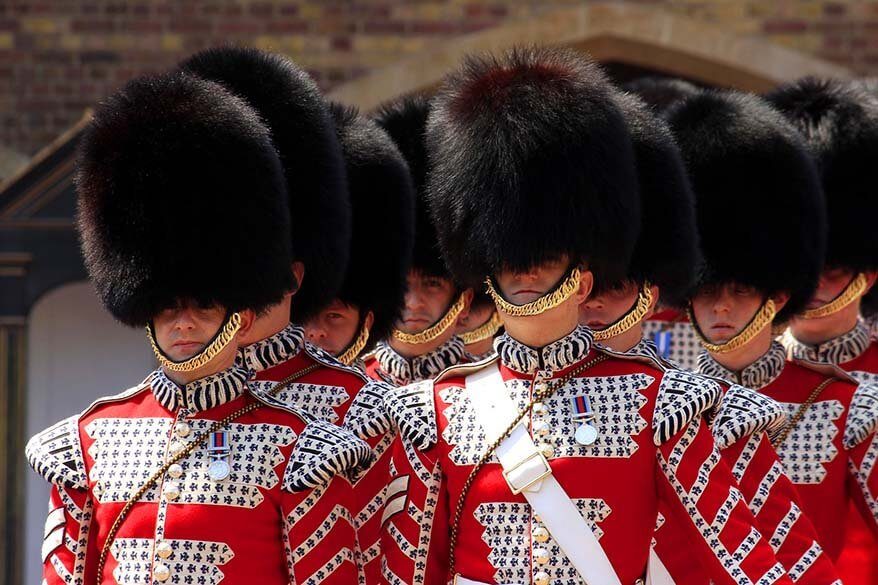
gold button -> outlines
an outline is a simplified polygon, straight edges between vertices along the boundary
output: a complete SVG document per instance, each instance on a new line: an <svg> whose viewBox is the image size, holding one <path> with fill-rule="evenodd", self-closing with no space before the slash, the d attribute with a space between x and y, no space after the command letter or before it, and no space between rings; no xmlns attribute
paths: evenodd
<svg viewBox="0 0 878 585"><path fill-rule="evenodd" d="M189 435L191 430L190 425L185 422L178 422L174 428L176 434L181 437L185 437Z"/></svg>
<svg viewBox="0 0 878 585"><path fill-rule="evenodd" d="M154 577L159 581L165 582L170 576L170 569L165 565L160 563L155 565L153 572Z"/></svg>
<svg viewBox="0 0 878 585"><path fill-rule="evenodd" d="M533 424L533 429L535 434L542 437L547 436L550 430L549 425L547 421L540 419L542 420L535 420Z"/></svg>
<svg viewBox="0 0 878 585"><path fill-rule="evenodd" d="M183 472L183 467L179 464L176 463L171 465L168 469L168 475L172 478L177 479L181 477Z"/></svg>
<svg viewBox="0 0 878 585"><path fill-rule="evenodd" d="M163 493L167 499L173 501L179 498L180 494L180 489L178 484L172 482L166 484L163 488Z"/></svg>
<svg viewBox="0 0 878 585"><path fill-rule="evenodd" d="M533 529L532 534L534 540L540 543L544 543L548 541L549 535L547 529L542 526L537 526Z"/></svg>
<svg viewBox="0 0 878 585"><path fill-rule="evenodd" d="M533 550L533 559L537 564L544 565L549 562L549 551L544 548L538 548Z"/></svg>
<svg viewBox="0 0 878 585"><path fill-rule="evenodd" d="M165 541L160 541L156 546L156 553L160 558L165 559L171 556L173 550L169 542Z"/></svg>
<svg viewBox="0 0 878 585"><path fill-rule="evenodd" d="M548 459L554 456L555 452L554 447L550 444L546 443L542 443L539 448L544 457Z"/></svg>
<svg viewBox="0 0 878 585"><path fill-rule="evenodd" d="M541 402L535 402L533 406L533 411L535 414L542 415L546 413L547 409L545 404Z"/></svg>
<svg viewBox="0 0 878 585"><path fill-rule="evenodd" d="M547 573L541 571L534 574L534 585L548 585L550 577Z"/></svg>
<svg viewBox="0 0 878 585"><path fill-rule="evenodd" d="M172 441L169 447L170 452L174 455L178 454L185 448L185 444L180 441Z"/></svg>

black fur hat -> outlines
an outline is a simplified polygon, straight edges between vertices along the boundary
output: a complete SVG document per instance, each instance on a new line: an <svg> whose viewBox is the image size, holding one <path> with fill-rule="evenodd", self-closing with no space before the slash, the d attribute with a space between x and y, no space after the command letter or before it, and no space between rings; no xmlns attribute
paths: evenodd
<svg viewBox="0 0 878 585"><path fill-rule="evenodd" d="M504 269L524 269L567 254L572 263L588 263L591 269L609 279L625 277L640 223L639 201L632 144L625 121L613 98L614 90L599 67L584 56L567 50L537 48L512 50L500 56L470 57L446 79L434 101L428 125L428 150L431 162L428 191L433 220L444 228L439 234L443 255L456 278L472 286Z"/></svg>
<svg viewBox="0 0 878 585"><path fill-rule="evenodd" d="M290 201L293 258L304 263L306 273L292 304L292 321L302 323L336 297L344 278L350 245L351 217L342 153L327 105L314 81L301 69L286 57L250 48L226 47L206 50L194 55L181 64L182 68L201 77L220 83L249 102L259 113L271 131L273 141L283 164Z"/></svg>
<svg viewBox="0 0 878 585"><path fill-rule="evenodd" d="M412 268L428 275L452 278L439 249L437 229L429 214L426 201L426 185L428 173L428 160L425 141L426 124L430 109L430 102L424 96L408 96L381 107L375 115L375 120L390 136L397 145L408 163L416 192L415 209L415 239L412 263Z"/></svg>
<svg viewBox="0 0 878 585"><path fill-rule="evenodd" d="M696 213L704 263L699 284L735 282L753 286L768 295L787 291L791 298L777 318L782 321L802 310L815 290L824 259L826 235L825 205L816 168L800 135L787 120L760 97L736 92L706 91L682 101L671 113L669 122L682 152L696 196Z"/></svg>
<svg viewBox="0 0 878 585"><path fill-rule="evenodd" d="M353 233L348 270L339 297L342 301L359 307L362 312L370 310L375 314L367 350L389 335L402 309L414 242L414 190L407 163L389 136L372 121L360 115L356 109L331 103L331 109L347 164L347 174L353 218Z"/></svg>
<svg viewBox="0 0 878 585"><path fill-rule="evenodd" d="M627 278L638 283L646 281L659 286L662 305L677 306L685 304L687 295L695 282L701 260L695 215L694 196L680 151L667 123L649 111L648 107L635 95L619 93L617 102L627 121L634 145L641 198L641 208L643 221ZM596 283L602 285L599 274Z"/></svg>
<svg viewBox="0 0 878 585"><path fill-rule="evenodd" d="M665 115L669 109L682 99L697 94L701 89L697 86L687 81L681 79L655 76L646 76L629 81L621 86L623 90L636 94L659 115Z"/></svg>
<svg viewBox="0 0 878 585"><path fill-rule="evenodd" d="M258 312L279 301L292 285L289 216L282 168L267 129L251 106L217 84L181 73L135 79L99 106L80 141L77 167L78 225L86 267L106 308L120 321L131 326L146 326L159 311L174 306L183 298L205 305L219 304L232 311L250 308Z"/></svg>

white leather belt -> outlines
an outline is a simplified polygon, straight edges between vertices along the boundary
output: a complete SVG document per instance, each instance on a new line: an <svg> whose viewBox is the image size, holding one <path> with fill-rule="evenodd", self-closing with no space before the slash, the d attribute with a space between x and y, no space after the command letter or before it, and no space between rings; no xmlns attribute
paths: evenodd
<svg viewBox="0 0 878 585"><path fill-rule="evenodd" d="M487 583L468 579L458 574L454 576L453 585L493 585ZM643 579L637 579L633 585L644 585ZM500 585L526 585L528 584L514 583L516 584L509 583L497 584Z"/></svg>

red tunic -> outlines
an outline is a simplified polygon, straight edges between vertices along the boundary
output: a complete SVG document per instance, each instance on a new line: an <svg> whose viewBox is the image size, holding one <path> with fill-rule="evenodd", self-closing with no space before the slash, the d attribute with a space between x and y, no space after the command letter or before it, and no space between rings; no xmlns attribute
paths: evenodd
<svg viewBox="0 0 878 585"><path fill-rule="evenodd" d="M145 383L116 396L98 401L83 413L65 420L32 438L26 451L31 465L53 485L43 550L46 583L96 583L98 558L111 526L125 503L163 462L216 421L255 401L262 405L225 426L230 453L225 459L231 468L229 477L214 480L206 473L211 457L206 444L198 447L174 466L137 501L112 543L101 583L258 583L262 584L349 583L356 579L356 539L351 516L352 493L349 480L343 476L369 464L371 454L367 445L347 431L288 408L245 386L250 374L240 367L179 387L158 371Z"/></svg>
<svg viewBox="0 0 878 585"><path fill-rule="evenodd" d="M525 419L537 443L550 445L554 452L548 457L554 475L590 525L623 584L629 585L644 576L659 506L667 509L667 519L687 534L690 554L703 561L715 583L791 583L760 533L727 468L722 463L701 413L713 406L721 393L717 383L679 371L664 371L636 358L612 358L591 368L561 386L543 406ZM438 379L393 391L410 409L394 448L383 541L386 555L385 580L390 583L444 583L449 569L448 551L451 516L468 474L488 445L466 393L467 367L452 369ZM528 583L579 584L583 582L550 535L542 535L540 522L522 495L513 495L496 460L483 467L465 501L459 529L456 570L464 577L482 583ZM582 328L537 352L504 335L498 343L500 371L512 399L522 408L530 401L533 384L559 378L596 354L587 329ZM573 398L587 394L596 415L597 441L588 447L576 443Z"/></svg>

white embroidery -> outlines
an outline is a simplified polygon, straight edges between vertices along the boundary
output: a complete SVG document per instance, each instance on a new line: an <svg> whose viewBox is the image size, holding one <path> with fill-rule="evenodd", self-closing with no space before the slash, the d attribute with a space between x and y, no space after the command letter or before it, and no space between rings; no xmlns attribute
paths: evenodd
<svg viewBox="0 0 878 585"><path fill-rule="evenodd" d="M120 585L139 585L149 583L156 585L159 581L149 579L155 564L161 563L169 569L170 576L164 583L180 584L211 585L220 583L225 576L219 567L228 563L235 556L232 550L226 543L207 541L179 540L163 540L173 548L171 554L165 559L154 559L154 540L138 538L116 538L111 547L111 553L118 565L113 572L113 576Z"/></svg>
<svg viewBox="0 0 878 585"><path fill-rule="evenodd" d="M344 386L327 385L310 383L292 383L278 392L273 398L288 406L313 415L318 418L336 423L339 418L336 409L350 400L350 394ZM270 381L251 381L249 384L253 392L259 395L268 395L270 390L276 386L278 382Z"/></svg>
<svg viewBox="0 0 878 585"><path fill-rule="evenodd" d="M827 400L813 403L777 450L786 473L795 484L820 484L827 474L825 464L832 462L839 453L834 440L839 432L836 422L844 412L844 406L837 400ZM797 403L781 403L791 416L802 406Z"/></svg>

